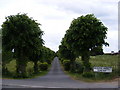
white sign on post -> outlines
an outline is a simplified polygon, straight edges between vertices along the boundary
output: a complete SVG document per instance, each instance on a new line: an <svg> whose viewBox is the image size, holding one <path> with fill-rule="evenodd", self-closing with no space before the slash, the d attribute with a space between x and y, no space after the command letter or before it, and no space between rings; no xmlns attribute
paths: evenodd
<svg viewBox="0 0 120 90"><path fill-rule="evenodd" d="M112 71L112 67L93 67L93 71L96 72L100 72L111 73Z"/></svg>

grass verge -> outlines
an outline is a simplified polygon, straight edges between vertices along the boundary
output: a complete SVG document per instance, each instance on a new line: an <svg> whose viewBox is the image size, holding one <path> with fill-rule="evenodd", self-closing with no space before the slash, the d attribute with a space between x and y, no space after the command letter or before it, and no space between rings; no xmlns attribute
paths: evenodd
<svg viewBox="0 0 120 90"><path fill-rule="evenodd" d="M112 67L112 73L96 73L92 71L91 74L94 76L90 77L92 76L84 77L83 74L76 73L72 73L68 71L65 71L66 75L67 73L72 79L88 82L109 82L114 81L117 77L118 79L118 72L117 74L118 70L117 66L118 62L118 55L100 55L96 56L91 56L90 59L91 66L93 69L94 65L96 67ZM80 57L76 59L76 61L82 63L81 57Z"/></svg>
<svg viewBox="0 0 120 90"><path fill-rule="evenodd" d="M97 74L95 77L88 77L90 78L85 77L81 74L68 72L69 71L65 71L65 73L71 77L72 79L86 82L109 82L114 81L116 77L115 76L114 74L110 74L98 73Z"/></svg>

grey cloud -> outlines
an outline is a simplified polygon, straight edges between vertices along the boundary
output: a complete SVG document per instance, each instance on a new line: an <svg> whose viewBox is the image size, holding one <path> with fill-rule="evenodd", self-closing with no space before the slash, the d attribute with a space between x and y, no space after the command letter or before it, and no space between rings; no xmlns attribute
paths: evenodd
<svg viewBox="0 0 120 90"><path fill-rule="evenodd" d="M63 36L62 35L58 33L52 34L48 34L46 33L44 37L43 35L43 39L47 42L45 42L45 46L49 47L50 48L55 51L59 50L58 49L58 47L60 43L61 39Z"/></svg>
<svg viewBox="0 0 120 90"><path fill-rule="evenodd" d="M51 34L45 33L47 34L43 36L44 39L48 41L48 42L45 43L51 42L56 45L56 44L60 43L62 36L62 35L56 32L56 33Z"/></svg>
<svg viewBox="0 0 120 90"><path fill-rule="evenodd" d="M103 0L105 1L101 0L88 0L90 1L86 0L68 0L70 1L64 0L48 0L50 1L45 0L41 0L40 4L41 3L54 7L57 7L59 11L60 10L65 10L67 13L67 11L71 11L71 12L79 14L82 13L92 12L96 12L100 13L103 12L104 14L102 15L105 15L109 10L108 11L109 7L109 6L114 5L118 4L117 3L117 1L111 2L111 0ZM114 8L112 8L110 9L114 11Z"/></svg>
<svg viewBox="0 0 120 90"><path fill-rule="evenodd" d="M45 0L41 0L42 3L48 5L52 7L56 7L57 10L60 10L66 12L66 13L70 12L74 14L86 14L91 13L96 14L94 15L101 19L107 24L117 24L117 8L118 0L115 1L111 0L88 0L90 1L86 0L68 0L70 1L64 0L51 0L47 1ZM54 16L47 16L46 18L51 19L49 18L55 19L53 18L57 19L56 18L60 19L64 17Z"/></svg>
<svg viewBox="0 0 120 90"><path fill-rule="evenodd" d="M66 18L64 16L58 15L60 16L56 15L46 15L45 14L44 19L51 20L60 20Z"/></svg>

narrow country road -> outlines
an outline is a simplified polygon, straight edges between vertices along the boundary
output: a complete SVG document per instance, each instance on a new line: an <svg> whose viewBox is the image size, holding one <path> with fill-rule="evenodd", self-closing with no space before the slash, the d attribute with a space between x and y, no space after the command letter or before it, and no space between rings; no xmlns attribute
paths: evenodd
<svg viewBox="0 0 120 90"><path fill-rule="evenodd" d="M17 88L16 87L20 88L24 87L22 88L116 88L118 87L117 82L103 83L88 83L80 81L74 80L72 80L69 76L65 74L61 68L59 61L60 60L56 57L55 57L52 63L52 66L48 74L44 76L35 78L33 79L16 79L18 80L14 79L2 79L2 87L5 88L15 88L13 87Z"/></svg>

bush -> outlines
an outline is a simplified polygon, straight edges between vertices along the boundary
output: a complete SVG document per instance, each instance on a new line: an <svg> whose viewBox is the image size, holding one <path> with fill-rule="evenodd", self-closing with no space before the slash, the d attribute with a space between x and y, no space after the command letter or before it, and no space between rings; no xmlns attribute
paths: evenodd
<svg viewBox="0 0 120 90"><path fill-rule="evenodd" d="M28 76L32 76L34 72L33 68L28 68L27 72Z"/></svg>
<svg viewBox="0 0 120 90"><path fill-rule="evenodd" d="M79 62L75 62L76 67L75 68L75 73L83 73L83 69L84 69L82 64Z"/></svg>
<svg viewBox="0 0 120 90"><path fill-rule="evenodd" d="M43 71L48 70L48 63L46 62L42 62L44 63L40 63L39 67L41 68L39 69Z"/></svg>
<svg viewBox="0 0 120 90"><path fill-rule="evenodd" d="M81 75L86 78L90 78L94 77L94 73L92 72L85 72Z"/></svg>
<svg viewBox="0 0 120 90"><path fill-rule="evenodd" d="M67 71L71 70L70 69L70 60L64 60L63 63L64 69Z"/></svg>
<svg viewBox="0 0 120 90"><path fill-rule="evenodd" d="M61 64L63 64L64 59L63 58L59 58Z"/></svg>

